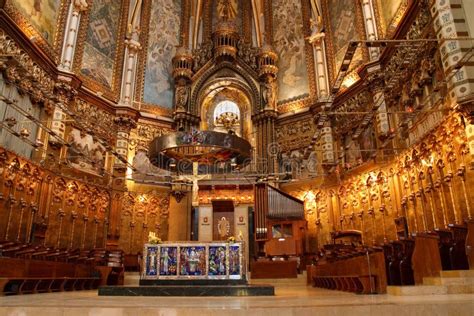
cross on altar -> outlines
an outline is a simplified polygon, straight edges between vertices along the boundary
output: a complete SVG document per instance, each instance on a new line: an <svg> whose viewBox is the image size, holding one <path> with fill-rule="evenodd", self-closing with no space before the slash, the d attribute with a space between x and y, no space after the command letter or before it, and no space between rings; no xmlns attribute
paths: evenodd
<svg viewBox="0 0 474 316"><path fill-rule="evenodd" d="M201 180L207 179L211 179L211 175L209 174L202 175L198 175L198 166L199 166L198 162L193 162L193 175L191 176L185 176L183 175L178 178L181 180L192 181L193 184L192 189L192 206L199 206L199 198L198 194L199 188L198 181Z"/></svg>

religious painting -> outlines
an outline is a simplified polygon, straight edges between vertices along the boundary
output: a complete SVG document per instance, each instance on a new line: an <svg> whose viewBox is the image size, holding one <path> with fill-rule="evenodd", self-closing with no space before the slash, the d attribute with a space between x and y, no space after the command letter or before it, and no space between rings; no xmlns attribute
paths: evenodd
<svg viewBox="0 0 474 316"><path fill-rule="evenodd" d="M273 16L273 42L274 48L279 57L278 62L279 71L277 80L278 84L278 101L286 100L301 96L309 93L309 85L305 54L305 38L304 34L301 1L272 0Z"/></svg>
<svg viewBox="0 0 474 316"><path fill-rule="evenodd" d="M115 62L115 58L117 54L117 45L121 16L121 1L105 0L101 1L94 1L90 10L88 23L86 40L84 44L84 49L80 73L90 78L109 90L112 90Z"/></svg>
<svg viewBox="0 0 474 316"><path fill-rule="evenodd" d="M228 259L229 263L229 275L232 276L240 276L241 272L241 260L240 262L241 256L241 245L239 244L231 244L229 247L229 255Z"/></svg>
<svg viewBox="0 0 474 316"><path fill-rule="evenodd" d="M242 5L241 0L214 0L214 6L212 22L213 26L213 30L215 30L218 22L223 20L228 21L233 21L235 24L238 30L241 30L242 24L241 12Z"/></svg>
<svg viewBox="0 0 474 316"><path fill-rule="evenodd" d="M334 77L336 76L341 66L348 46L350 41L356 41L362 39L361 32L363 35L363 26L360 22L361 8L357 5L357 1L351 0L325 0L325 14L328 20L324 25L329 29L325 31L329 38L331 47L331 51L334 61L333 67L335 72ZM350 65L349 70L352 70L360 64L363 58L361 48L357 49Z"/></svg>
<svg viewBox="0 0 474 316"><path fill-rule="evenodd" d="M147 246L145 251L146 255L145 262L145 276L157 276L158 272L158 246Z"/></svg>
<svg viewBox="0 0 474 316"><path fill-rule="evenodd" d="M407 8L408 4L408 0L393 0L389 1L383 0L377 0L376 5L377 3L376 9L378 10L380 18L381 30L383 37L388 38L392 36L396 29L401 19Z"/></svg>
<svg viewBox="0 0 474 316"><path fill-rule="evenodd" d="M223 276L227 274L226 252L226 248L225 244L218 246L209 246L208 273L209 276Z"/></svg>
<svg viewBox="0 0 474 316"><path fill-rule="evenodd" d="M180 268L179 275L196 276L206 275L206 250L205 246L186 246L180 248Z"/></svg>
<svg viewBox="0 0 474 316"><path fill-rule="evenodd" d="M177 274L177 265L178 251L176 246L171 247L167 247L163 246L160 249L160 262L159 275L162 276L176 276Z"/></svg>
<svg viewBox="0 0 474 316"><path fill-rule="evenodd" d="M234 230L234 211L229 211L225 212L219 211L221 212L214 212L213 221L213 239L217 241L218 240L227 240L232 234ZM232 204L229 205L233 208ZM214 208L215 210L215 205Z"/></svg>
<svg viewBox="0 0 474 316"><path fill-rule="evenodd" d="M50 46L53 46L55 36L56 32L57 20L59 13L59 8L62 0L10 0L13 5L20 13L35 29Z"/></svg>
<svg viewBox="0 0 474 316"><path fill-rule="evenodd" d="M144 102L167 108L172 108L173 102L173 94L172 59L176 52L176 48L179 44L181 11L181 1L173 0L163 0L161 1L152 1L150 19L144 83L143 98Z"/></svg>
<svg viewBox="0 0 474 316"><path fill-rule="evenodd" d="M71 166L82 171L97 175L101 174L103 168L105 164L106 150L104 146L94 140L94 138L89 134L75 128L73 128L69 134L68 141L71 145L67 150L66 157Z"/></svg>

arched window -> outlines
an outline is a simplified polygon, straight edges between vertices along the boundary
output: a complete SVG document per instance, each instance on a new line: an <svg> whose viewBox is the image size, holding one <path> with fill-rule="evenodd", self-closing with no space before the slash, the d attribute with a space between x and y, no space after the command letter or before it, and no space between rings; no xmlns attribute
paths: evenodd
<svg viewBox="0 0 474 316"><path fill-rule="evenodd" d="M218 119L224 115L229 115L234 114L238 122L239 119L240 121L240 110L238 106L235 102L228 100L226 100L221 102L215 107L214 114L214 121L216 125L221 125L218 121L220 120Z"/></svg>

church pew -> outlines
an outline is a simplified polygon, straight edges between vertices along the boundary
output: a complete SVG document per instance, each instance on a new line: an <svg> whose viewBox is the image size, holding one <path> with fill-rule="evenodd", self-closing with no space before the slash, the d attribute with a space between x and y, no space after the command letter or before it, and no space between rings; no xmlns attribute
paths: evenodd
<svg viewBox="0 0 474 316"><path fill-rule="evenodd" d="M96 277L75 277L71 278L67 277L55 278L49 278L45 277L41 278L13 278L0 278L0 295L12 295L31 294L64 291L76 291L97 289L100 283L100 278Z"/></svg>
<svg viewBox="0 0 474 316"><path fill-rule="evenodd" d="M387 284L385 258L383 252L376 248L375 250L369 251L368 258L366 253L362 255L360 250L354 250L352 256L346 255L338 258L334 258L326 263L310 266L312 278L315 286L320 286L326 288L353 292L362 294L381 293L386 293L386 288Z"/></svg>

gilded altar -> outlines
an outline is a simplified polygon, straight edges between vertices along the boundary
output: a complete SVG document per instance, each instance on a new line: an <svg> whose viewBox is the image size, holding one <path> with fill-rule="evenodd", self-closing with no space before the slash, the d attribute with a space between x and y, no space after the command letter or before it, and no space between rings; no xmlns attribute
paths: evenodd
<svg viewBox="0 0 474 316"><path fill-rule="evenodd" d="M238 280L245 279L246 267L246 263L244 255L244 242L174 242L172 243L150 244L145 244L142 269L142 279L229 279Z"/></svg>

